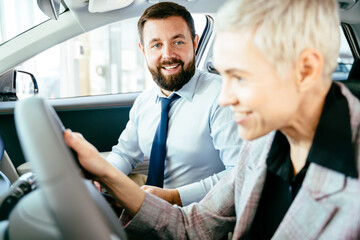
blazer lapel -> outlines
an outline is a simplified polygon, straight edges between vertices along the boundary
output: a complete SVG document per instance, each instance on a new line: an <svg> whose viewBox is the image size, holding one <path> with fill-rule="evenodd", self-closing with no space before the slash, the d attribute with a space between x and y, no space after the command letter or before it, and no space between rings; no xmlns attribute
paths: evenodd
<svg viewBox="0 0 360 240"><path fill-rule="evenodd" d="M310 165L301 189L297 195L276 232L275 233L272 239L317 239L319 235L326 225L336 213L337 207L327 202L325 203L321 200L330 196L333 194L337 194L343 190L345 186L345 175L328 169L313 163Z"/></svg>
<svg viewBox="0 0 360 240"><path fill-rule="evenodd" d="M246 171L246 176L243 183L243 187L240 194L235 194L236 212L237 222L234 231L233 235L233 239L237 239L241 236L247 231L251 224L253 220L256 211L263 187L266 175L266 166L256 168L251 168L249 165Z"/></svg>
<svg viewBox="0 0 360 240"><path fill-rule="evenodd" d="M240 161L249 162L242 168L238 169L238 176L235 186L235 199L237 223L233 235L233 239L236 239L243 235L249 228L253 220L264 185L266 174L266 159L275 133L270 133L264 137L253 141L242 148L244 154L240 154Z"/></svg>

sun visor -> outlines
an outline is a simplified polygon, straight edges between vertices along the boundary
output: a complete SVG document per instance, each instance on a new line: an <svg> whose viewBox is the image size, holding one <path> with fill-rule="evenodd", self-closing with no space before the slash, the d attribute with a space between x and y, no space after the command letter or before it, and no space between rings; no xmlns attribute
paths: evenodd
<svg viewBox="0 0 360 240"><path fill-rule="evenodd" d="M88 8L89 12L93 13L100 12L105 12L123 8L128 6L135 0L89 0L89 4Z"/></svg>

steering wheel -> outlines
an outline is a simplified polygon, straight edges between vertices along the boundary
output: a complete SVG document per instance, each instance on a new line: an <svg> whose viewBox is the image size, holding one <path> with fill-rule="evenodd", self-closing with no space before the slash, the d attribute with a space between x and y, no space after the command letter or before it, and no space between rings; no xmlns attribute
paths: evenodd
<svg viewBox="0 0 360 240"><path fill-rule="evenodd" d="M114 212L104 198L89 181L84 179L82 172L72 151L65 143L63 135L64 127L62 123L54 110L46 101L39 97L32 97L18 102L15 109L15 123L21 146L25 157L31 164L33 172L37 175L38 183L40 187L42 195L43 207L53 219L60 233L62 239L86 239L90 240L107 239L127 239L124 231Z"/></svg>

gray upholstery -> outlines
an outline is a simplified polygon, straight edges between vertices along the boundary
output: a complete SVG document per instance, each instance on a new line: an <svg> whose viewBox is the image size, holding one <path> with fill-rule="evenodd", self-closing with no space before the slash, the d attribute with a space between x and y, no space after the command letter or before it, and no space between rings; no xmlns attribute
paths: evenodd
<svg viewBox="0 0 360 240"><path fill-rule="evenodd" d="M0 163L0 171L4 173L7 176L11 183L15 182L19 176L17 172L6 151L5 151L2 159Z"/></svg>
<svg viewBox="0 0 360 240"><path fill-rule="evenodd" d="M351 80L341 81L341 83L344 83L357 98L360 99L360 81L356 80L350 79Z"/></svg>

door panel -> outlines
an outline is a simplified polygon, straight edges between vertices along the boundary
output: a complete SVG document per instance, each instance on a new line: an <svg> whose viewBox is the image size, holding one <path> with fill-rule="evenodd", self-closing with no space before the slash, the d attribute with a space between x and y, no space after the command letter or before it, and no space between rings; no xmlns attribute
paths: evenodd
<svg viewBox="0 0 360 240"><path fill-rule="evenodd" d="M48 103L54 107L65 127L69 128L73 131L79 132L100 151L110 151L112 146L116 144L118 138L125 127L129 117L129 111L139 93L132 93L130 94L121 94L101 96L48 100ZM16 132L14 120L14 109L15 103L1 103L0 108L0 132L6 144L6 150L10 157L15 167L25 162ZM43 146L46 147L46 142Z"/></svg>

